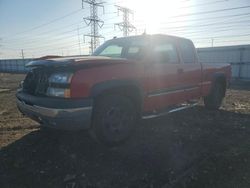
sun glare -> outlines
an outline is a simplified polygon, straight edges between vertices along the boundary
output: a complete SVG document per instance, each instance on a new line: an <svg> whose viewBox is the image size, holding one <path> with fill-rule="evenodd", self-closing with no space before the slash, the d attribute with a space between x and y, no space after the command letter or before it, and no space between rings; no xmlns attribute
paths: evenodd
<svg viewBox="0 0 250 188"><path fill-rule="evenodd" d="M165 23L169 21L169 20L173 21L173 17L178 15L187 13L186 9L179 8L185 5L183 0L160 0L150 1L136 0L138 1L132 0L128 0L125 5L126 7L126 5L132 9L136 10L135 15L135 23L141 27L145 27L147 33L155 33L159 32L160 28L162 27L162 23Z"/></svg>

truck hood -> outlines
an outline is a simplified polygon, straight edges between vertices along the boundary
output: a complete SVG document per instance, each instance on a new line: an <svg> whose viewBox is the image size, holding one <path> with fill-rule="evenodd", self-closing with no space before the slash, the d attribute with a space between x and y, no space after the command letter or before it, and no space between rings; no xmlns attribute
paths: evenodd
<svg viewBox="0 0 250 188"><path fill-rule="evenodd" d="M82 56L80 57L70 57L64 58L66 57L60 58L56 58L41 60L35 60L30 62L25 65L27 67L58 67L77 66L85 67L99 66L111 64L123 63L127 63L131 61L128 60L123 58L113 58L101 56Z"/></svg>

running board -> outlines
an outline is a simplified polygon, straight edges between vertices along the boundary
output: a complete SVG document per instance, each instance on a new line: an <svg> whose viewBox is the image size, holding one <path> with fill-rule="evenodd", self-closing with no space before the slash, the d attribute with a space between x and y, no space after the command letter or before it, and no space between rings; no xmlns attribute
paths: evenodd
<svg viewBox="0 0 250 188"><path fill-rule="evenodd" d="M195 103L191 104L184 106L179 107L171 109L167 111L155 114L145 115L147 116L142 116L142 119L149 119L158 117L163 116L167 114L179 111L186 109L191 108L197 105L199 103Z"/></svg>

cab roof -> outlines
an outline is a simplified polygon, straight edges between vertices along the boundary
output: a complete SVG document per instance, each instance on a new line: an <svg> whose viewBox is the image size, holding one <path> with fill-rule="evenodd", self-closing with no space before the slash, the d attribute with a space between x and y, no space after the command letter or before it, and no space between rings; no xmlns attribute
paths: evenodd
<svg viewBox="0 0 250 188"><path fill-rule="evenodd" d="M171 35L161 34L143 34L141 35L132 36L122 37L110 39L112 40L110 41L115 40L123 40L130 39L145 38L152 38L150 39L157 38L168 38L176 40L185 40L192 41L189 39L185 38Z"/></svg>

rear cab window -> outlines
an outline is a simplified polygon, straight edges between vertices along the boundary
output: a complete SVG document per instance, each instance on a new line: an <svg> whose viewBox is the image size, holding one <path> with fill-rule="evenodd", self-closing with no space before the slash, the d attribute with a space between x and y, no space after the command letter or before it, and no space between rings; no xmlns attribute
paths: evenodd
<svg viewBox="0 0 250 188"><path fill-rule="evenodd" d="M174 42L171 41L166 39L156 39L158 40L154 40L152 46L152 54L155 62L165 64L175 64L179 63L179 59L176 46L175 46Z"/></svg>
<svg viewBox="0 0 250 188"><path fill-rule="evenodd" d="M129 45L125 54L126 58L130 59L134 59L138 60L143 58L145 56L145 52L148 45L147 46L148 42L146 39L141 40L143 39L136 39L138 40L134 40L130 42L130 45Z"/></svg>

